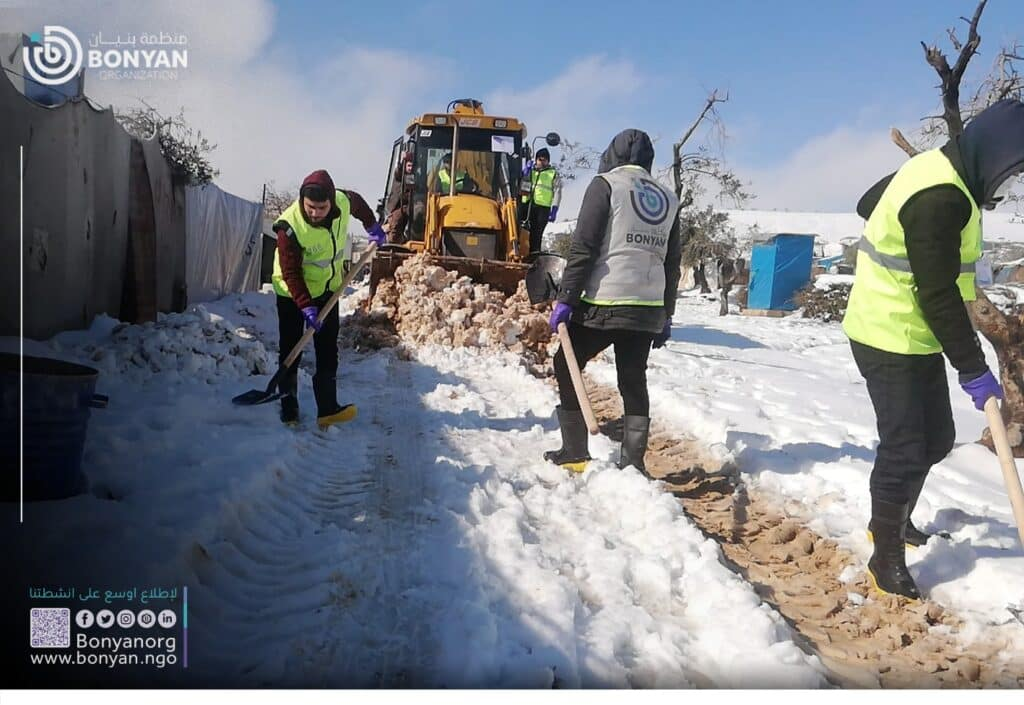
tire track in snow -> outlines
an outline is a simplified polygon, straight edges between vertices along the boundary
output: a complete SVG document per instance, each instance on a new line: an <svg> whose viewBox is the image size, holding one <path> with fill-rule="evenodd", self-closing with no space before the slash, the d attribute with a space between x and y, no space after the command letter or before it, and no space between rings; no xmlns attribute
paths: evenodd
<svg viewBox="0 0 1024 705"><path fill-rule="evenodd" d="M292 453L270 464L264 484L241 500L225 505L212 538L194 544L187 559L199 582L190 607L194 663L204 668L211 681L283 686L377 685L400 670L399 666L382 667L381 659L391 656L396 664L409 652L408 633L389 632L389 623L398 623L397 609L387 609L404 583L401 549L413 527L401 531L395 527L406 513L403 503L420 491L414 481L405 486L387 469L386 454L369 440L375 434L364 427L368 416L377 427L392 400L394 371L378 356L348 365L345 394L357 395L362 415L350 424L324 432L303 428L296 432ZM394 429L394 419L382 419Z"/></svg>

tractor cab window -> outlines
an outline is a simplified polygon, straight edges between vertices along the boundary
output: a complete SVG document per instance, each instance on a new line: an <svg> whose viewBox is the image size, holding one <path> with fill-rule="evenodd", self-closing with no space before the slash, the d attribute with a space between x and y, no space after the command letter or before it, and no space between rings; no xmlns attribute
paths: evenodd
<svg viewBox="0 0 1024 705"><path fill-rule="evenodd" d="M518 133L460 127L458 151L455 157L455 168L461 175L470 177L462 179L465 189L483 196L503 200L508 192L517 193L520 170L518 157L507 151L495 151L496 147L501 150L510 150L517 154L521 146L521 138ZM438 191L438 176L444 169L443 159L452 153L453 128L448 127L421 129L418 141L415 190L419 192Z"/></svg>
<svg viewBox="0 0 1024 705"><path fill-rule="evenodd" d="M453 180L456 194L470 193L500 201L517 198L521 166L519 154L521 147L521 135L515 132L460 127L458 148L454 159L455 175L451 171L453 127L424 127L418 131L413 197L412 232L415 239L422 239L426 198L429 192L447 195Z"/></svg>

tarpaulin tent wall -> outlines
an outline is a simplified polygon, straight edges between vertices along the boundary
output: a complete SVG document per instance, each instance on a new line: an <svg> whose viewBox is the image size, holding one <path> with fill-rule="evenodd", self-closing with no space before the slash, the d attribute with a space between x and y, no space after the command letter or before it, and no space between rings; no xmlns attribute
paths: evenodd
<svg viewBox="0 0 1024 705"><path fill-rule="evenodd" d="M213 300L227 294L258 290L260 286L260 270L263 248L263 206L225 192L213 184L202 186L188 187L186 191L186 219L188 299L190 303Z"/></svg>
<svg viewBox="0 0 1024 705"><path fill-rule="evenodd" d="M813 234L777 234L767 244L753 246L751 261L751 272L747 306L752 309L794 310L796 306L792 299L793 295L810 280L814 238Z"/></svg>
<svg viewBox="0 0 1024 705"><path fill-rule="evenodd" d="M42 340L64 330L87 327L99 312L132 322L155 319L157 311L183 310L185 283L184 195L155 141L134 140L117 122L110 110L99 110L85 100L72 100L59 107L44 107L25 98L3 70L0 80L0 114L3 118L0 143L0 208L15 225L0 230L0 247L5 252L0 277L24 292L24 325L22 329L18 295L0 298L0 335L23 335ZM24 251L18 221L22 188L24 201ZM23 173L18 173L19 150L24 156ZM24 270L18 271L21 253L25 260Z"/></svg>

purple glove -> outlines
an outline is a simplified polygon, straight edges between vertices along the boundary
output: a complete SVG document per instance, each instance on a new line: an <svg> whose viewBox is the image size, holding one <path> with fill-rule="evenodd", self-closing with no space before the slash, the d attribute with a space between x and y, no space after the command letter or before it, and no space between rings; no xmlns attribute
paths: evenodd
<svg viewBox="0 0 1024 705"><path fill-rule="evenodd" d="M1003 391L999 383L992 374L990 370L986 370L982 375L966 382L961 382L961 387L973 400L976 409L983 410L986 400L990 397L994 397L997 399L1003 399Z"/></svg>
<svg viewBox="0 0 1024 705"><path fill-rule="evenodd" d="M322 329L322 323L318 321L319 308L316 306L309 306L301 309L302 314L307 326L311 327L318 332Z"/></svg>
<svg viewBox="0 0 1024 705"><path fill-rule="evenodd" d="M568 324L570 318L573 310L571 306L562 302L556 302L549 320L549 324L552 332L557 334L558 324L563 323Z"/></svg>
<svg viewBox="0 0 1024 705"><path fill-rule="evenodd" d="M522 168L522 176L525 178L529 176L532 170L534 162L531 158L525 162Z"/></svg>
<svg viewBox="0 0 1024 705"><path fill-rule="evenodd" d="M386 242L386 235L382 227L379 223L375 223L368 231L368 237L369 241L375 243L378 247L383 246Z"/></svg>
<svg viewBox="0 0 1024 705"><path fill-rule="evenodd" d="M668 318L661 332L654 336L652 344L652 348L656 349L664 346L667 341L671 336L672 319Z"/></svg>
<svg viewBox="0 0 1024 705"><path fill-rule="evenodd" d="M548 219L548 222L554 222L557 216L558 210L558 205L551 207Z"/></svg>

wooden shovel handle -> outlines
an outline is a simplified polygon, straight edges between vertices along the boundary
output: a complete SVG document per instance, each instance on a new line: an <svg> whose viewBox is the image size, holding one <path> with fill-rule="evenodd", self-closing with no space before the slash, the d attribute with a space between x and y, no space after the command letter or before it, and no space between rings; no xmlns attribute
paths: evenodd
<svg viewBox="0 0 1024 705"><path fill-rule="evenodd" d="M586 389L567 328L566 323L559 323L557 327L558 335L570 374L575 392L590 435L597 435L599 430L596 418L592 409Z"/></svg>
<svg viewBox="0 0 1024 705"><path fill-rule="evenodd" d="M363 267L372 259L377 247L375 243L371 242L368 247L345 275L338 288L318 314L317 321L321 324L330 313L347 287ZM293 348L283 363L282 369L290 368L296 359L316 332L314 328L310 327L305 330L302 336Z"/></svg>
<svg viewBox="0 0 1024 705"><path fill-rule="evenodd" d="M1024 546L1024 495L1004 423L995 397L989 397L986 401L984 407L994 446L1000 461L1004 482L1006 486L1019 536L1022 546Z"/></svg>

